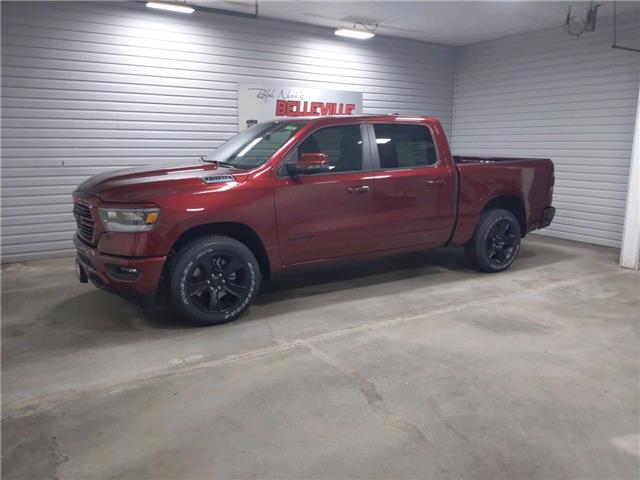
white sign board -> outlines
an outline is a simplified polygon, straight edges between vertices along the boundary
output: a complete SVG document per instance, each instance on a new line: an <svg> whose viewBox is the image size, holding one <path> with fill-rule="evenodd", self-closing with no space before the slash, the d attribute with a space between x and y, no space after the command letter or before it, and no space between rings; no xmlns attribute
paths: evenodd
<svg viewBox="0 0 640 480"><path fill-rule="evenodd" d="M252 84L239 84L239 127L241 131L256 123L281 118L338 115L357 115L362 113L362 93L346 91L312 89L308 88Z"/></svg>

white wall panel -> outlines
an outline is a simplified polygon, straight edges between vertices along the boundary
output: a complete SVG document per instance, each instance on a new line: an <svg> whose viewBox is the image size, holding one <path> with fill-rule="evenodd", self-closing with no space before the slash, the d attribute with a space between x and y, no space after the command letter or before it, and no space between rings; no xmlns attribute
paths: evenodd
<svg viewBox="0 0 640 480"><path fill-rule="evenodd" d="M329 89L362 91L364 113L431 114L439 117L449 132L452 124L454 48L377 37L366 42L338 39L327 29L262 19L258 20L202 13L186 16L148 10L141 4L2 2L2 246L3 262L70 254L74 228L70 198L71 191L88 176L111 169L152 163L193 161L237 132L237 87L242 82L272 81Z"/></svg>
<svg viewBox="0 0 640 480"><path fill-rule="evenodd" d="M188 16L152 11L139 4L2 2L2 246L3 262L70 254L74 226L69 195L76 185L91 175L116 168L155 163L191 161L237 132L237 84L267 81L363 92L364 113L430 114L440 117L447 131L454 130L453 145L457 154L550 156L556 164L556 221L541 233L606 245L620 246L640 72L637 54L611 49L611 19L599 19L597 32L573 39L559 28L458 48L454 93L454 48L378 37L364 43L335 38L330 30L298 24L199 13ZM619 17L619 43L639 47L640 13Z"/></svg>
<svg viewBox="0 0 640 480"><path fill-rule="evenodd" d="M560 28L514 36L464 47L458 50L454 99L454 126L453 149L458 154L538 156L551 157L556 165L556 184L554 200L558 215L552 225L539 233L618 248L621 242L640 73L640 55L610 48L613 40L612 18L600 18L595 33L586 33L580 38L571 37ZM618 17L618 44L640 48L640 11Z"/></svg>

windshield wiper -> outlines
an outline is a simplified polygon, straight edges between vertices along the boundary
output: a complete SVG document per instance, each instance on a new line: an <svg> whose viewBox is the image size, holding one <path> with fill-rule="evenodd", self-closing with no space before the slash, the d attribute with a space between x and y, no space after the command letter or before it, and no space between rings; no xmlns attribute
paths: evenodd
<svg viewBox="0 0 640 480"><path fill-rule="evenodd" d="M237 168L236 166L230 163L221 161L213 160L217 165L222 166Z"/></svg>
<svg viewBox="0 0 640 480"><path fill-rule="evenodd" d="M213 159L208 159L207 156L201 156L200 159L201 161L209 163L215 163L218 165L231 167L235 167L236 166L232 164L227 162L215 160Z"/></svg>
<svg viewBox="0 0 640 480"><path fill-rule="evenodd" d="M220 161L212 159L207 159L207 157L206 156L202 156L200 157L201 161L208 163L214 163L219 166L229 167L239 169L245 169L245 168L228 162Z"/></svg>

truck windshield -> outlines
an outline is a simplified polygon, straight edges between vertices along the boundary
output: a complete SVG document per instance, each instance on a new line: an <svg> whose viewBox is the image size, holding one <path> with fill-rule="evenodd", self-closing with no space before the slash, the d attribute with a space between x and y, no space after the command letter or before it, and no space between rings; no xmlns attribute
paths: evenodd
<svg viewBox="0 0 640 480"><path fill-rule="evenodd" d="M275 121L257 124L233 137L209 154L203 157L203 161L214 162L242 169L253 169L263 164L288 140L301 128L308 122L302 121L296 121L288 122Z"/></svg>

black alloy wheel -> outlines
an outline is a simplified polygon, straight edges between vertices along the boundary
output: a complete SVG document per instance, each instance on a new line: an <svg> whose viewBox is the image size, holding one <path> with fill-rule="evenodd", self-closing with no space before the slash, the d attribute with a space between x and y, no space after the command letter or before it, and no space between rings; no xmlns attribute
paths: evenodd
<svg viewBox="0 0 640 480"><path fill-rule="evenodd" d="M479 218L477 227L472 237L465 245L465 254L472 266L481 271L489 273L502 271L509 268L519 253L521 238L521 227L514 214L509 211L501 209L494 209L484 212Z"/></svg>
<svg viewBox="0 0 640 480"><path fill-rule="evenodd" d="M509 218L502 218L493 224L489 230L486 239L485 245L488 258L497 266L507 265L512 259L517 250L517 242L519 238L519 232L517 238L514 232L514 225Z"/></svg>
<svg viewBox="0 0 640 480"><path fill-rule="evenodd" d="M187 278L187 292L194 306L206 313L218 313L234 309L246 298L250 288L250 277L247 265L232 252L223 252L215 251L215 252L202 256L191 268Z"/></svg>
<svg viewBox="0 0 640 480"><path fill-rule="evenodd" d="M258 263L252 252L243 243L228 237L216 236L202 238L188 245L176 254L169 267L172 303L179 312L197 322L207 324L219 324L233 320L243 314L249 307L257 295L260 283L260 271Z"/></svg>

